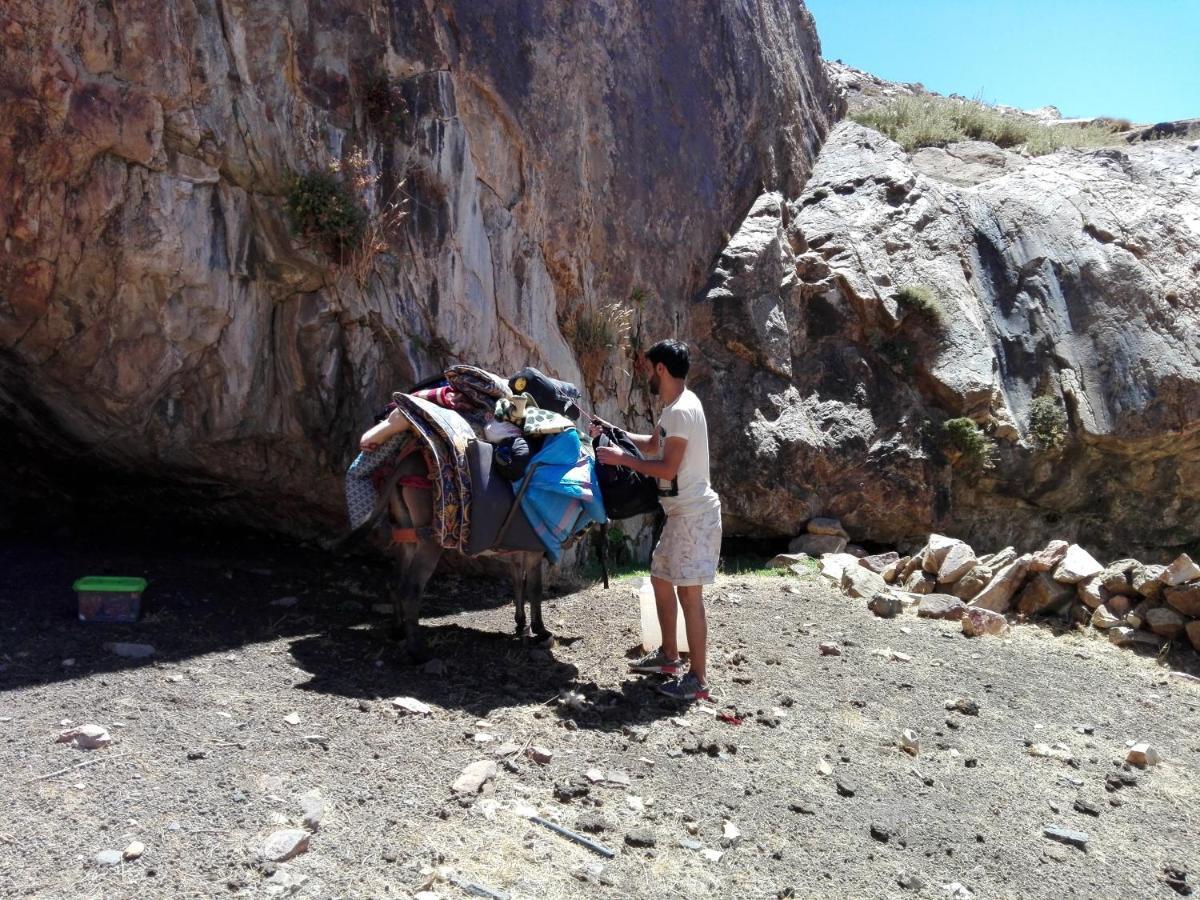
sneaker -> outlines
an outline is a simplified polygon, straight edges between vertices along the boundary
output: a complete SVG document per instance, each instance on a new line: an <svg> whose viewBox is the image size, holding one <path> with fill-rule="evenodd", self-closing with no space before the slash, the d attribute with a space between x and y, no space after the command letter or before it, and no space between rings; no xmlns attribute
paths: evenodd
<svg viewBox="0 0 1200 900"><path fill-rule="evenodd" d="M666 656L661 647L657 650L648 654L637 660L629 663L630 671L649 674L675 675L681 670L683 663L681 658L677 657L673 659Z"/></svg>
<svg viewBox="0 0 1200 900"><path fill-rule="evenodd" d="M693 673L689 672L683 677L664 684L658 687L658 692L664 695L680 701L709 700L709 692L707 684L703 682Z"/></svg>

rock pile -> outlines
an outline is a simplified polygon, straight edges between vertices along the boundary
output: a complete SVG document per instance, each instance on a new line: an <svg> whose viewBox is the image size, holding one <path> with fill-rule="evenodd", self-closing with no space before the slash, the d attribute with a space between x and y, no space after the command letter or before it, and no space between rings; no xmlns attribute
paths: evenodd
<svg viewBox="0 0 1200 900"><path fill-rule="evenodd" d="M861 557L841 551L822 555L822 574L836 582L848 596L866 598L875 610L885 610L888 597L917 607L918 616L961 620L966 634L1003 633L1007 616L1014 613L1019 620L1057 616L1080 627L1090 626L1106 631L1114 645L1159 649L1169 640L1185 640L1200 651L1200 565L1183 553L1168 566L1144 564L1135 559L1122 559L1103 565L1081 546L1056 539L1036 553L1020 554L1012 547L981 556L965 541L934 533L919 552L902 558L895 553ZM821 525L832 533L837 520L824 520Z"/></svg>

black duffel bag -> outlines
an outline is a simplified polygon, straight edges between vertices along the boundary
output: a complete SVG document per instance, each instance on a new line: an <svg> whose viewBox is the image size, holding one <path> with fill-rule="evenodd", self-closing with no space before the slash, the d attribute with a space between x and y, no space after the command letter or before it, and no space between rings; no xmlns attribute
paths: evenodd
<svg viewBox="0 0 1200 900"><path fill-rule="evenodd" d="M539 408L559 413L573 419L577 419L580 411L577 402L583 397L577 385L551 378L533 367L527 367L522 369L509 379L509 386L514 394L530 393Z"/></svg>
<svg viewBox="0 0 1200 900"><path fill-rule="evenodd" d="M607 517L614 520L658 512L660 506L657 480L650 476L638 473L627 467L597 464L597 477ZM639 459L644 459L643 454L625 432L618 429L605 428L592 444L596 447L615 446Z"/></svg>

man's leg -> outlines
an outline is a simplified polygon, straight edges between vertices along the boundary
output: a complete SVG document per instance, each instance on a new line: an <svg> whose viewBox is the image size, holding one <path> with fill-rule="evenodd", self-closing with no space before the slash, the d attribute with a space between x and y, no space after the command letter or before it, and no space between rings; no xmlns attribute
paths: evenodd
<svg viewBox="0 0 1200 900"><path fill-rule="evenodd" d="M662 637L662 648L665 656L669 659L674 660L679 658L677 635L677 620L678 604L674 586L665 579L651 575L651 581L655 596L657 616Z"/></svg>
<svg viewBox="0 0 1200 900"><path fill-rule="evenodd" d="M706 682L706 654L707 624L702 595L703 590L702 586L680 586L678 590L679 602L682 607L689 650L690 671L698 677L702 683ZM662 617L660 603L660 622ZM674 643L674 633L671 641Z"/></svg>

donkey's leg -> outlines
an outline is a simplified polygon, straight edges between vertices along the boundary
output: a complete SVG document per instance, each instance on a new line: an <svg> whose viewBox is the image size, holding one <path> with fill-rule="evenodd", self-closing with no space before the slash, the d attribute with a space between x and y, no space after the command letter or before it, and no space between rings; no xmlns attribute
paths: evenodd
<svg viewBox="0 0 1200 900"><path fill-rule="evenodd" d="M514 553L507 556L514 594L514 600L516 635L526 642L532 635L527 620L525 607L526 585L526 574L524 570L523 561L524 553Z"/></svg>
<svg viewBox="0 0 1200 900"><path fill-rule="evenodd" d="M526 585L530 600L532 616L532 629L533 633L540 643L550 645L553 641L553 636L545 627L542 614L542 605L544 597L543 569L542 565L543 553L525 553L524 567L526 571Z"/></svg>
<svg viewBox="0 0 1200 900"><path fill-rule="evenodd" d="M417 545L399 586L399 608L402 612L408 653L415 661L429 657L420 625L420 612L425 588L437 565L444 549L429 540L422 540Z"/></svg>

